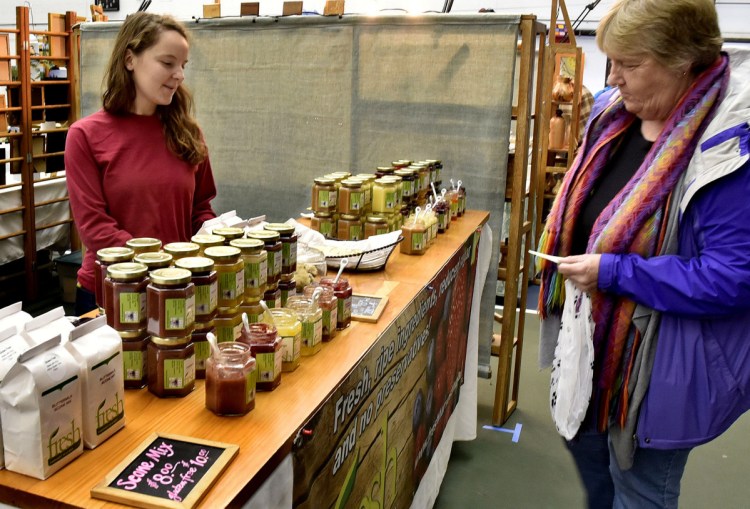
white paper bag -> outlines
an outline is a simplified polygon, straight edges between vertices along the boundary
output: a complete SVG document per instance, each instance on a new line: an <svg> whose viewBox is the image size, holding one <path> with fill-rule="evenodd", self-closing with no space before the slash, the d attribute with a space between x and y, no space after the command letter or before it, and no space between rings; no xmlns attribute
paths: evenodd
<svg viewBox="0 0 750 509"><path fill-rule="evenodd" d="M10 325L7 329L0 331L0 384L12 366L16 363L19 356L31 347L26 338L19 334L16 325ZM5 464L1 428L1 419L0 421L0 468L4 468Z"/></svg>
<svg viewBox="0 0 750 509"><path fill-rule="evenodd" d="M37 345L57 335L61 335L61 342L66 342L70 332L75 327L65 316L63 307L59 307L36 317L24 324L24 332L28 337L32 345Z"/></svg>
<svg viewBox="0 0 750 509"><path fill-rule="evenodd" d="M24 324L32 319L32 316L22 310L22 302L18 302L0 309L0 330L3 330L10 326L15 326L18 332L22 329Z"/></svg>

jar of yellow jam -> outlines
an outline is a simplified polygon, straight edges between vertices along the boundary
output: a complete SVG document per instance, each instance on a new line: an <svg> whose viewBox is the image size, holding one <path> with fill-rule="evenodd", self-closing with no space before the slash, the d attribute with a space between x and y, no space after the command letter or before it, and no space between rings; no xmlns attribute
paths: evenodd
<svg viewBox="0 0 750 509"><path fill-rule="evenodd" d="M319 352L322 346L322 311L316 302L302 296L296 296L294 300L288 302L289 309L297 313L301 326L302 343L301 344L301 356L310 356Z"/></svg>
<svg viewBox="0 0 750 509"><path fill-rule="evenodd" d="M374 213L389 214L396 210L397 204L397 198L396 185L394 181L384 178L380 178L375 181L373 185L373 191L372 210Z"/></svg>
<svg viewBox="0 0 750 509"><path fill-rule="evenodd" d="M275 326L282 341L282 371L286 372L293 371L299 366L301 351L302 325L296 313L290 309L285 308L269 309L274 323L270 323L268 315L264 314L263 319L263 323L268 323Z"/></svg>
<svg viewBox="0 0 750 509"><path fill-rule="evenodd" d="M264 242L258 239L252 238L242 238L230 241L230 246L239 248L241 252L241 257L244 263L244 273L245 277L244 286L244 302L253 302L261 299L266 289L267 273L267 253L264 249Z"/></svg>
<svg viewBox="0 0 750 509"><path fill-rule="evenodd" d="M245 278L244 267L244 263L241 257L241 252L239 248L230 246L213 246L205 249L204 255L214 261L214 269L216 270L218 279L218 306L220 314L224 308L225 309L238 307L244 301L244 284Z"/></svg>

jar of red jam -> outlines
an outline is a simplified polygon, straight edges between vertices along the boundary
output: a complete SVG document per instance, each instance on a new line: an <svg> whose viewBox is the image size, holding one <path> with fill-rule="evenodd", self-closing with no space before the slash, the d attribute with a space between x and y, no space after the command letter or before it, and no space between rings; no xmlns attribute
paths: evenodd
<svg viewBox="0 0 750 509"><path fill-rule="evenodd" d="M196 234L191 237L191 242L199 246L199 251L198 256L202 256L206 248L220 246L224 245L224 237L219 235L209 234Z"/></svg>
<svg viewBox="0 0 750 509"><path fill-rule="evenodd" d="M248 238L242 238L231 241L230 245L241 250L241 257L244 263L244 302L260 301L266 289L267 271L267 253L264 249L264 243L258 239Z"/></svg>
<svg viewBox="0 0 750 509"><path fill-rule="evenodd" d="M148 387L149 391L159 397L184 397L194 389L195 379L195 358L194 347L190 336L179 338L164 338L152 336L147 348L147 359Z"/></svg>
<svg viewBox="0 0 750 509"><path fill-rule="evenodd" d="M312 208L313 212L332 213L336 211L337 203L337 196L336 183L334 179L324 177L314 178L314 183L312 189Z"/></svg>
<svg viewBox="0 0 750 509"><path fill-rule="evenodd" d="M196 257L186 257L178 259L175 263L176 268L185 269L191 271L191 281L194 285L195 289L195 321L205 323L214 319L218 311L218 277L214 267L214 262L210 258L194 256Z"/></svg>
<svg viewBox="0 0 750 509"><path fill-rule="evenodd" d="M163 252L143 252L135 255L134 260L135 262L143 264L148 268L148 272L161 268L166 268L172 265L173 257L169 253Z"/></svg>
<svg viewBox="0 0 750 509"><path fill-rule="evenodd" d="M107 268L107 276L104 282L104 305L107 324L118 332L130 332L145 329L147 322L147 288L148 282L147 267L141 263L129 262L111 264Z"/></svg>
<svg viewBox="0 0 750 509"><path fill-rule="evenodd" d="M205 407L217 415L245 415L255 407L256 375L256 361L253 357L249 346L238 342L218 343L218 350L206 360Z"/></svg>
<svg viewBox="0 0 750 509"><path fill-rule="evenodd" d="M215 334L218 342L226 342L237 341L240 337L243 324L239 307L235 308L223 308L219 313L214 320Z"/></svg>
<svg viewBox="0 0 750 509"><path fill-rule="evenodd" d="M267 255L267 284L266 291L271 290L275 290L281 278L282 264L282 248L281 237L278 232L267 230L256 230L248 233L247 237L263 241Z"/></svg>
<svg viewBox="0 0 750 509"><path fill-rule="evenodd" d="M244 263L240 256L241 252L239 248L228 246L207 247L204 252L205 256L213 260L218 279L218 303L219 313L224 308L236 308L244 301L244 284L245 280Z"/></svg>
<svg viewBox="0 0 750 509"><path fill-rule="evenodd" d="M148 237L142 237L138 238L132 238L126 241L126 247L133 249L135 255L147 252L157 252L161 249L162 243L159 239Z"/></svg>
<svg viewBox="0 0 750 509"><path fill-rule="evenodd" d="M296 282L293 278L287 281L283 280L279 282L279 286L280 300L279 298L280 306L277 307L286 307L286 303L288 302L289 298L295 296L296 292Z"/></svg>
<svg viewBox="0 0 750 509"><path fill-rule="evenodd" d="M442 199L438 199L433 207L433 211L436 213L438 221L438 233L445 233L448 228L449 228L451 219L450 218L450 208L447 202Z"/></svg>
<svg viewBox="0 0 750 509"><path fill-rule="evenodd" d="M172 256L174 262L182 258L199 256L198 255L200 251L200 246L192 242L175 242L164 245L163 250Z"/></svg>
<svg viewBox="0 0 750 509"><path fill-rule="evenodd" d="M207 334L210 333L216 335L216 333L213 321L203 323L196 322L194 331L191 336L194 347L195 355L195 370L197 379L205 379L206 361L210 354L210 345L208 341Z"/></svg>
<svg viewBox="0 0 750 509"><path fill-rule="evenodd" d="M127 389L139 389L144 387L147 382L147 346L150 341L150 337L147 333L145 328L135 331L126 331L118 332L122 340L123 360L123 369L124 387Z"/></svg>
<svg viewBox="0 0 750 509"><path fill-rule="evenodd" d="M337 233L336 238L340 240L352 241L356 241L364 239L363 226L359 215L341 214L337 224Z"/></svg>
<svg viewBox="0 0 750 509"><path fill-rule="evenodd" d="M282 308L270 309L270 313L273 319L273 326L275 326L282 342L282 371L286 372L293 371L299 366L301 353L301 337L302 328L301 323L296 313L290 309ZM263 319L263 323L269 323L268 314L264 314Z"/></svg>
<svg viewBox="0 0 750 509"><path fill-rule="evenodd" d="M322 314L321 326L322 324L322 341L327 342L331 340L335 337L337 329L337 304L338 300L334 293L333 288L326 286L321 286L316 284L312 284L305 287L304 294L306 298L311 299L316 288L320 288L321 292L318 299L318 305Z"/></svg>
<svg viewBox="0 0 750 509"><path fill-rule="evenodd" d="M281 269L281 279L290 279L296 270L297 266L297 237L295 233L295 226L283 223L269 223L264 226L265 230L279 233L282 246Z"/></svg>
<svg viewBox="0 0 750 509"><path fill-rule="evenodd" d="M274 326L266 323L251 323L248 331L244 329L240 341L250 346L252 354L255 358L257 363L257 377L256 388L260 391L270 391L276 388L281 381L283 348L281 339L278 335L277 330Z"/></svg>
<svg viewBox="0 0 750 509"><path fill-rule="evenodd" d="M327 237L334 237L336 234L337 222L332 213L315 212L311 221L311 228L316 231Z"/></svg>
<svg viewBox="0 0 750 509"><path fill-rule="evenodd" d="M266 304L268 308L281 308L281 291L278 285L275 289L268 289L264 294L263 300Z"/></svg>
<svg viewBox="0 0 750 509"><path fill-rule="evenodd" d="M323 286L327 286L332 288L337 299L337 329L342 330L346 328L350 325L351 321L352 288L346 277L340 277L337 283L334 277L323 277L319 283Z"/></svg>
<svg viewBox="0 0 750 509"><path fill-rule="evenodd" d="M167 268L156 270L150 273L150 282L147 287L148 319L147 329L151 335L166 339L190 337L194 329L195 317L195 288L191 280L192 275L189 270L178 268Z"/></svg>
<svg viewBox="0 0 750 509"><path fill-rule="evenodd" d="M94 276L95 280L94 291L96 304L100 309L104 309L104 281L107 275L107 266L115 263L128 262L132 261L135 252L130 248L126 247L107 247L97 251L96 256Z"/></svg>

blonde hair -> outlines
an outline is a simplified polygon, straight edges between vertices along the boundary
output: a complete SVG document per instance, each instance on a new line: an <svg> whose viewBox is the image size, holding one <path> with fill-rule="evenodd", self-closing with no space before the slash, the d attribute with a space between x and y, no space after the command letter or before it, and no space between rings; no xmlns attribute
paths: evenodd
<svg viewBox="0 0 750 509"><path fill-rule="evenodd" d="M723 40L721 36L716 10L712 0L617 0L609 11L601 20L597 29L596 39L599 49L606 53L611 52L632 56L650 56L662 65L680 73L688 71L697 74L712 64L719 55Z"/></svg>
<svg viewBox="0 0 750 509"><path fill-rule="evenodd" d="M130 114L136 98L136 88L132 73L126 67L126 59L128 50L137 55L155 45L164 31L175 31L188 41L188 34L183 25L170 16L142 12L138 12L127 17L118 34L105 76L105 90L102 98L104 110L116 115ZM168 148L174 155L191 164L198 164L207 157L207 151L200 128L192 115L193 102L192 95L182 83L176 91L170 105L157 105L156 115L161 119Z"/></svg>

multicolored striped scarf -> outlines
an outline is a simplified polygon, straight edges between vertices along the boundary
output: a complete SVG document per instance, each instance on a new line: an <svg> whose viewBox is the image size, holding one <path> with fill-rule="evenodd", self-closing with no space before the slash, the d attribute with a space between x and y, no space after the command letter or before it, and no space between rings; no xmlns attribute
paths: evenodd
<svg viewBox="0 0 750 509"><path fill-rule="evenodd" d="M715 64L701 74L681 99L635 174L601 213L595 223L588 241L587 253L632 253L647 257L653 256L659 250L664 216L671 192L688 165L698 141L722 98L729 79L728 57L723 55ZM566 175L549 214L539 245L540 252L561 256L569 255L577 220L587 197L607 165L623 134L636 118L626 110L619 92L615 92L611 101L592 122L583 141L583 145ZM612 294L596 292L591 296L595 326L594 341L595 362L593 391L590 405L599 430L605 431L612 406L618 421L623 421L627 413L628 395L619 388L626 387L639 343L639 333L631 331L635 302ZM552 314L560 315L564 303L563 280L552 263L539 259L541 274L539 308L543 318Z"/></svg>

